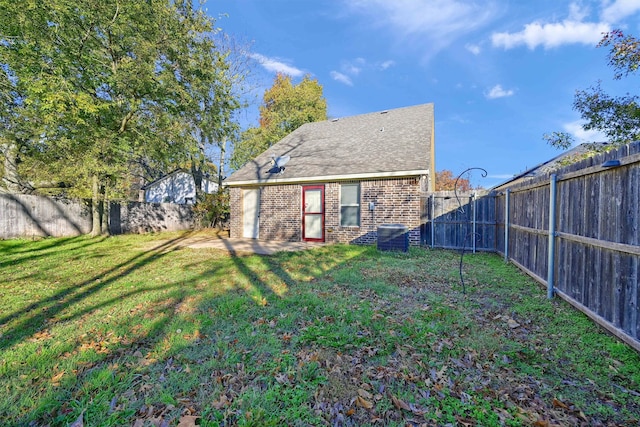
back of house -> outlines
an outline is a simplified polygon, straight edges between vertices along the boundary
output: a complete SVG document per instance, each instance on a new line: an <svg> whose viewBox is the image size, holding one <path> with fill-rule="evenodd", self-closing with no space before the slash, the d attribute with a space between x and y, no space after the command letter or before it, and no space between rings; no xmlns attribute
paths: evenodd
<svg viewBox="0 0 640 427"><path fill-rule="evenodd" d="M408 228L410 244L417 245L420 240L420 195L427 191L433 191L435 170L434 141L434 107L431 103L312 123L303 125L235 172L224 183L230 188L231 202L230 236L267 240L360 243L376 243L377 229L382 224L402 224Z"/></svg>

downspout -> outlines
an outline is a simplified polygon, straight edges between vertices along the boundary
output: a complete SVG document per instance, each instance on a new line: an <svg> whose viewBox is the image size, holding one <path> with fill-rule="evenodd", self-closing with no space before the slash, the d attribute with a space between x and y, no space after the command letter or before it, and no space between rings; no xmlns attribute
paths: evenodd
<svg viewBox="0 0 640 427"><path fill-rule="evenodd" d="M510 193L511 189L507 189L505 193L505 223L504 238L505 242L504 257L504 261L508 264L509 258L509 211Z"/></svg>
<svg viewBox="0 0 640 427"><path fill-rule="evenodd" d="M434 224L435 218L435 198L434 194L431 194L431 248L433 249L435 245L435 222Z"/></svg>
<svg viewBox="0 0 640 427"><path fill-rule="evenodd" d="M550 178L549 226L549 237L548 260L547 287L547 298L552 299L554 295L555 267L555 254L556 220L556 198L557 178L556 174L552 174Z"/></svg>

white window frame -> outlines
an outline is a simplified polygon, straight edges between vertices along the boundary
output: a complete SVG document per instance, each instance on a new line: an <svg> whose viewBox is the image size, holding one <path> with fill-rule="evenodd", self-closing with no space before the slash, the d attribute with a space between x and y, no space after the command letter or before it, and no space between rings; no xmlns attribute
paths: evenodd
<svg viewBox="0 0 640 427"><path fill-rule="evenodd" d="M361 188L360 183L340 183L339 206L339 221L340 227L351 228L357 228L361 226L362 212L360 200L361 196ZM342 210L343 207L358 207L358 221L357 225L343 225ZM342 204L342 196L343 186L357 186L357 203L353 204Z"/></svg>

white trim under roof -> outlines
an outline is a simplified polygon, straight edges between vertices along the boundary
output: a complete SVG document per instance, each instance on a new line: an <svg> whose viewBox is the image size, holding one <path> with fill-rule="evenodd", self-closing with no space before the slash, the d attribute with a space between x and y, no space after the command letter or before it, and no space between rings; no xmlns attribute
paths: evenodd
<svg viewBox="0 0 640 427"><path fill-rule="evenodd" d="M358 180L373 179L392 178L429 175L429 169L422 170L398 171L389 172L365 173L346 175L338 175L318 176L308 177L286 178L273 178L239 181L228 183L223 182L223 186L233 187L245 185L274 184L306 183L315 182L330 182L335 181Z"/></svg>

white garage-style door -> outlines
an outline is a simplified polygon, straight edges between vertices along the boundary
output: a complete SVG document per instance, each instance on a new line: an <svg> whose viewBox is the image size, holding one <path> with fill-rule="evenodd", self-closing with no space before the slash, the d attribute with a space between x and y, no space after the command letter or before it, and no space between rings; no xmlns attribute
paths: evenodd
<svg viewBox="0 0 640 427"><path fill-rule="evenodd" d="M243 237L257 239L259 238L259 217L260 195L260 189L243 189Z"/></svg>

